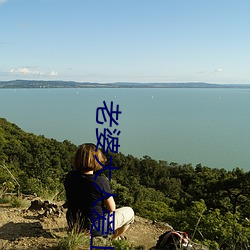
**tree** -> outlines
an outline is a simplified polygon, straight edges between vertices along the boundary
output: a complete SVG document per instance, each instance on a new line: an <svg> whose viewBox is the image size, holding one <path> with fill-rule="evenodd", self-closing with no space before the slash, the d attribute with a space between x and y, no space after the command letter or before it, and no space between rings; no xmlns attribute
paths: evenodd
<svg viewBox="0 0 250 250"><path fill-rule="evenodd" d="M173 212L171 208L166 204L164 202L156 201L158 202L150 201L140 201L142 202L135 203L137 204L133 207L136 214L145 218L147 218L153 220L164 222L168 222L166 218Z"/></svg>
<svg viewBox="0 0 250 250"><path fill-rule="evenodd" d="M237 211L240 211L245 216L249 217L250 215L249 211L250 197L250 172L246 173L241 169L237 168L233 170L232 170L229 174L221 183L221 187L224 191L225 189L224 196L229 198L231 204L230 209L231 207L231 213L236 215Z"/></svg>

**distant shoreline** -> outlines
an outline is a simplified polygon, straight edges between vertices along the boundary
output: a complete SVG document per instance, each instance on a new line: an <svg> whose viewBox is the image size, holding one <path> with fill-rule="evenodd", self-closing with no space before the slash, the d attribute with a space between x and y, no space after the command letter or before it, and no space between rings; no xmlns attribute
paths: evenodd
<svg viewBox="0 0 250 250"><path fill-rule="evenodd" d="M0 81L0 89L11 89L34 88L41 88L39 89L48 88L227 88L250 89L250 84L214 84L202 82L197 82L175 83L150 83L128 82L124 82L102 83L80 82L70 81L53 81L31 80L13 80L11 81Z"/></svg>

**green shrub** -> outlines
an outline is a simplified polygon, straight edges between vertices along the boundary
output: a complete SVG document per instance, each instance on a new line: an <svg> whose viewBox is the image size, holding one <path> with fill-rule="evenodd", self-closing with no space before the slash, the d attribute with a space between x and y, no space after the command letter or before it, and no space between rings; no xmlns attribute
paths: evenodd
<svg viewBox="0 0 250 250"><path fill-rule="evenodd" d="M169 215L170 214L172 214L172 210L166 203L158 201L159 202L149 201L140 201L142 202L137 202L133 207L134 210L136 214L140 216L148 219L160 221L164 222Z"/></svg>
<svg viewBox="0 0 250 250"><path fill-rule="evenodd" d="M113 240L112 242L112 246L113 246L115 250L142 250L146 248L143 246L132 246L128 241L124 240Z"/></svg>
<svg viewBox="0 0 250 250"><path fill-rule="evenodd" d="M11 202L11 198L6 196L2 196L1 198L0 196L0 204L7 204Z"/></svg>
<svg viewBox="0 0 250 250"><path fill-rule="evenodd" d="M28 207L28 201L21 198L22 197L17 197L16 196L12 197L12 198L10 202L11 206L17 208L24 208Z"/></svg>
<svg viewBox="0 0 250 250"><path fill-rule="evenodd" d="M67 237L59 241L57 248L59 250L76 250L85 249L90 246L90 239L86 234L82 233L76 233L73 229L68 235Z"/></svg>

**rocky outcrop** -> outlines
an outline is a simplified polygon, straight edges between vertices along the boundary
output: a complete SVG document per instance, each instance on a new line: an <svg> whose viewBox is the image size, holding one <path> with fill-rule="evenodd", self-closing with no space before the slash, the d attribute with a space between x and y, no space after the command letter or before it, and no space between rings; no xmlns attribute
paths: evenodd
<svg viewBox="0 0 250 250"><path fill-rule="evenodd" d="M55 216L55 215L59 217L63 214L64 210L64 209L63 205L59 205L51 202L47 200L45 201L40 200L42 199L38 199L31 201L31 204L28 210L34 210L38 211L41 216L45 216L47 217L51 215L51 216Z"/></svg>

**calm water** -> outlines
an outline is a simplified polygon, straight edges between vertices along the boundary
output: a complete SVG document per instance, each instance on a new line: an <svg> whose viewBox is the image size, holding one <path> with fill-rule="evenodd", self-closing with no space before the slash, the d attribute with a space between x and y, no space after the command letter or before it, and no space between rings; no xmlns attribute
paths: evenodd
<svg viewBox="0 0 250 250"><path fill-rule="evenodd" d="M250 157L249 153L250 143L250 90L230 89L21 89L15 90L0 90L0 116L16 124L24 130L38 135L42 134L50 138L54 138L60 141L67 139L78 145L84 142L97 142L95 131L97 127L96 118L96 107L102 107L104 99L108 105L112 101L120 106L122 113L119 118L120 142L120 152L140 157L148 155L157 160L165 160L169 162L190 163L194 166L199 163L211 167L231 169L237 166L250 171ZM107 124L99 128L107 128Z"/></svg>

